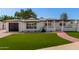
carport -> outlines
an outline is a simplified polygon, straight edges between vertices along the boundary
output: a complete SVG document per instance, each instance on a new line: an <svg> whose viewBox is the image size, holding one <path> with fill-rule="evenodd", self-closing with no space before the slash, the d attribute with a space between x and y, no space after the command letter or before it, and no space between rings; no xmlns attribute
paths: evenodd
<svg viewBox="0 0 79 59"><path fill-rule="evenodd" d="M18 23L9 23L9 31L18 31L19 30L18 27Z"/></svg>

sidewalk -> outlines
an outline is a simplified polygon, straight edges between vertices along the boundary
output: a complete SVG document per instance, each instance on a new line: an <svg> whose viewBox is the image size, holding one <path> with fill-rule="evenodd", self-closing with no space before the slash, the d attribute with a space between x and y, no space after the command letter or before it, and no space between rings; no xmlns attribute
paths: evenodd
<svg viewBox="0 0 79 59"><path fill-rule="evenodd" d="M79 50L79 42L74 42L76 43L72 43L59 46L51 47L40 49L38 50Z"/></svg>

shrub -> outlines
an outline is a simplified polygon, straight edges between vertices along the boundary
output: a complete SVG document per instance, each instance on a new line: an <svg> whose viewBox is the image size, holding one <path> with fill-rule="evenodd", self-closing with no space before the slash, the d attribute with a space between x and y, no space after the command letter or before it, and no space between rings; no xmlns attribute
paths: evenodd
<svg viewBox="0 0 79 59"><path fill-rule="evenodd" d="M44 28L40 31L42 32L46 32L46 30Z"/></svg>

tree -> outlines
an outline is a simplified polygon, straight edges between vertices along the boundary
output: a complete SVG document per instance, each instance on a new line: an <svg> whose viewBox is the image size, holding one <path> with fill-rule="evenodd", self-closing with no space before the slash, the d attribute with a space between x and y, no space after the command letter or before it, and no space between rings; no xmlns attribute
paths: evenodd
<svg viewBox="0 0 79 59"><path fill-rule="evenodd" d="M67 13L62 13L60 17L61 20L68 20L68 18Z"/></svg>
<svg viewBox="0 0 79 59"><path fill-rule="evenodd" d="M21 9L18 13L18 10L15 14L15 17L19 19L27 19L32 17L33 18L37 18L37 15L33 12L31 8L30 8L26 10Z"/></svg>
<svg viewBox="0 0 79 59"><path fill-rule="evenodd" d="M27 13L28 18L32 17L33 18L37 18L37 15L33 12L31 8L29 9L27 9L27 11L28 15Z"/></svg>
<svg viewBox="0 0 79 59"><path fill-rule="evenodd" d="M10 20L15 18L13 16L9 16L5 15L1 17L1 19L2 21L6 20Z"/></svg>
<svg viewBox="0 0 79 59"><path fill-rule="evenodd" d="M15 16L15 18L20 19L21 19L21 16L20 12L16 11Z"/></svg>

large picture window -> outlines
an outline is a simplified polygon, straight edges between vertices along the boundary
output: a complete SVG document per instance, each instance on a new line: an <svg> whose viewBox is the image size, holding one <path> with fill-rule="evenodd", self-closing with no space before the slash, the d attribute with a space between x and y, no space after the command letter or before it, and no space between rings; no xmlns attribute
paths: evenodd
<svg viewBox="0 0 79 59"><path fill-rule="evenodd" d="M27 22L26 24L26 28L29 29L36 29L36 23L34 22Z"/></svg>
<svg viewBox="0 0 79 59"><path fill-rule="evenodd" d="M50 28L54 27L53 26L52 22L48 22L48 26L46 22L45 24L45 28L47 26Z"/></svg>
<svg viewBox="0 0 79 59"><path fill-rule="evenodd" d="M49 23L48 21L48 26L49 28L53 28L53 25L51 21Z"/></svg>

